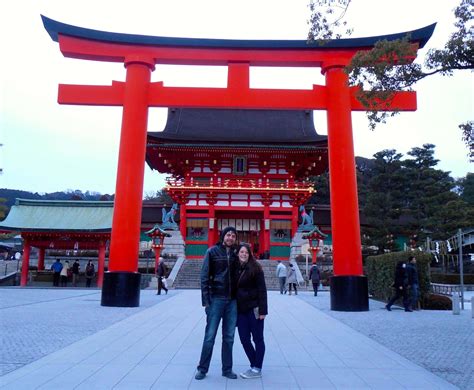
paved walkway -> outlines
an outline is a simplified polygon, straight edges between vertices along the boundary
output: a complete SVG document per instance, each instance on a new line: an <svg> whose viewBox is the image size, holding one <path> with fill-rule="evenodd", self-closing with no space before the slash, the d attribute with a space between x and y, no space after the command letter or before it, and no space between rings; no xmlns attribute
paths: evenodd
<svg viewBox="0 0 474 390"><path fill-rule="evenodd" d="M270 314L265 321L266 353L262 380L229 380L221 376L220 363L220 339L217 340L210 371L205 380L196 382L193 378L201 346L205 323L204 311L200 306L200 292L196 290L170 291L170 295L157 297L152 290L142 291L140 308L109 308L100 306L100 294L99 290L61 289L0 289L0 323L2 331L1 363L5 374L0 379L0 389L225 389L427 389L456 389L457 387L345 324L322 308L315 307L315 302L324 306L330 301L326 292L314 300L310 292L301 292L298 297L269 292ZM385 326L396 318L408 315L418 316L423 327L422 312L410 313L373 310L371 301L371 312L342 314L347 317L365 318L383 313L381 325ZM234 346L234 371L239 372L246 370L248 363L237 336ZM461 315L468 327L472 325L469 312ZM474 387L471 381L466 389Z"/></svg>

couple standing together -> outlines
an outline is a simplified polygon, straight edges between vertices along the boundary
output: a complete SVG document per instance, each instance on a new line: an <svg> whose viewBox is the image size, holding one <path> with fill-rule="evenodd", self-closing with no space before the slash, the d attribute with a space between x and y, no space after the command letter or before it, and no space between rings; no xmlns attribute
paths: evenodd
<svg viewBox="0 0 474 390"><path fill-rule="evenodd" d="M267 293L263 271L260 265L254 258L249 245L242 243L236 247L236 228L227 226L221 233L219 243L207 250L201 271L201 282L202 304L205 308L206 318L206 326L200 361L194 378L200 380L204 379L209 369L211 359L216 336L221 319L222 321L222 346L221 355L223 376L230 379L237 379L237 375L232 370L233 362L232 353L235 329L237 325L240 340L250 363L250 368L245 372L240 374L243 379L260 378L265 350L264 337L264 319L267 314Z"/></svg>

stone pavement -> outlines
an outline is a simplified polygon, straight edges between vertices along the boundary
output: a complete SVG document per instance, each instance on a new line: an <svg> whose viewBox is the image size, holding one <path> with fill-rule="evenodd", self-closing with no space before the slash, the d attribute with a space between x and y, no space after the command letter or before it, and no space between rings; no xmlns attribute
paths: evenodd
<svg viewBox="0 0 474 390"><path fill-rule="evenodd" d="M429 332L437 327L436 319L423 320L426 312L407 313L396 310L390 312L379 310L371 300L371 311L362 313L329 312L329 298L327 292L315 298L308 292L302 292L296 297L269 292L269 315L265 321L266 353L262 380L229 380L221 376L220 363L220 335L217 340L209 374L202 382L193 379L203 337L205 322L204 310L200 307L200 292L196 290L175 290L159 297L151 290L141 291L141 306L137 308L109 308L100 306L100 291L81 289L51 289L5 288L0 290L1 361L3 374L0 378L0 389L190 389L194 388L289 389L457 389L454 385L418 365L392 350L391 345L384 346L342 322L373 323L377 320L384 330L408 322L408 332L413 324ZM247 369L248 363L237 336L234 345L234 370L239 373ZM448 319L448 314L466 324L466 332L473 331L470 313L463 312L461 316L454 316L448 312L433 312ZM454 354L450 357L459 361L471 358ZM460 388L473 388L473 382L469 382ZM403 344L406 331L398 341ZM437 348L431 345L426 354Z"/></svg>

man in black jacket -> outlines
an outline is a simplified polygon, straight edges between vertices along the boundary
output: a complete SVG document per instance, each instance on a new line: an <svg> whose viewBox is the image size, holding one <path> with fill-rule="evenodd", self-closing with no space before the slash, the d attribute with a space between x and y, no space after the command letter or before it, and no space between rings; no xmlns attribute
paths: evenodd
<svg viewBox="0 0 474 390"><path fill-rule="evenodd" d="M407 274L408 286L410 290L410 304L412 310L418 310L419 288L419 282L418 271L416 265L416 260L415 256L409 256L408 260L407 269L406 267Z"/></svg>
<svg viewBox="0 0 474 390"><path fill-rule="evenodd" d="M157 291L157 295L161 295L161 290L164 289L167 295L168 291L168 288L164 285L163 280L164 277L165 279L167 275L167 271L166 266L162 257L159 257L159 263L156 272L157 280L158 284Z"/></svg>
<svg viewBox="0 0 474 390"><path fill-rule="evenodd" d="M198 380L204 379L209 369L214 344L219 324L222 318L222 350L221 354L222 364L222 375L230 379L236 379L237 375L232 370L232 352L237 316L236 291L237 284L238 262L235 252L234 245L236 241L236 228L227 226L221 233L219 243L208 249L205 255L201 271L201 283L202 303L206 313L206 327L200 360L195 377Z"/></svg>

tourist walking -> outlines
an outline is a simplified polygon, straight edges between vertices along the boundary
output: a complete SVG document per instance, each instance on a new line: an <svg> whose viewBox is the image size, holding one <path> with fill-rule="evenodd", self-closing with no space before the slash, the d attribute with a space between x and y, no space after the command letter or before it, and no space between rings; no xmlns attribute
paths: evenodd
<svg viewBox="0 0 474 390"><path fill-rule="evenodd" d="M86 266L85 271L86 283L86 287L91 287L91 282L95 275L95 267L93 263L89 260L87 265Z"/></svg>
<svg viewBox="0 0 474 390"><path fill-rule="evenodd" d="M313 264L310 270L308 279L311 280L314 292L314 296L318 296L318 289L320 282L321 275L320 272L319 267L315 264Z"/></svg>
<svg viewBox="0 0 474 390"><path fill-rule="evenodd" d="M168 293L168 289L166 285L165 284L165 279L167 275L167 268L162 257L159 258L159 263L156 271L157 283L157 295L161 295L161 289L165 290L166 294Z"/></svg>
<svg viewBox="0 0 474 390"><path fill-rule="evenodd" d="M410 301L410 305L412 310L418 310L419 288L419 279L415 256L409 256L408 261L407 268L406 268L409 291Z"/></svg>
<svg viewBox="0 0 474 390"><path fill-rule="evenodd" d="M204 379L209 369L212 353L219 324L222 318L222 347L221 351L222 367L222 375L230 379L237 379L237 375L232 370L233 362L232 353L237 317L236 289L237 285L238 262L234 247L236 240L236 229L230 226L223 229L218 243L206 251L201 271L201 287L202 305L205 309L206 317L206 325L205 332L199 364L194 378L200 380Z"/></svg>
<svg viewBox="0 0 474 390"><path fill-rule="evenodd" d="M59 287L60 274L63 267L63 265L60 261L60 259L56 259L56 262L51 265L51 269L53 272L53 286Z"/></svg>
<svg viewBox="0 0 474 390"><path fill-rule="evenodd" d="M73 264L72 267L72 283L74 287L77 287L77 283L79 279L79 275L80 265L79 261L76 259Z"/></svg>
<svg viewBox="0 0 474 390"><path fill-rule="evenodd" d="M286 267L281 261L278 261L278 264L276 270L276 276L277 276L279 280L280 294L283 294L287 292L286 287L287 268Z"/></svg>
<svg viewBox="0 0 474 390"><path fill-rule="evenodd" d="M390 299L386 306L387 311L391 311L391 307L398 298L403 298L403 305L407 313L412 311L409 306L409 301L407 291L407 284L406 263L403 261L399 261L396 266L395 271L393 286L395 291L395 295Z"/></svg>
<svg viewBox="0 0 474 390"><path fill-rule="evenodd" d="M265 351L264 334L264 321L265 317L268 313L267 304L267 292L264 274L262 268L252 255L250 245L243 243L238 247L239 271L239 276L237 286L237 301L238 315L237 322L239 337L250 364L250 368L239 375L245 379L260 378L262 369Z"/></svg>
<svg viewBox="0 0 474 390"><path fill-rule="evenodd" d="M66 260L65 263L60 272L61 283L61 287L67 287L67 283L70 270L69 263L70 262Z"/></svg>
<svg viewBox="0 0 474 390"><path fill-rule="evenodd" d="M287 277L288 289L288 294L291 295L293 286L295 293L296 296L297 294L297 280L296 271L293 264L291 262L289 265Z"/></svg>

